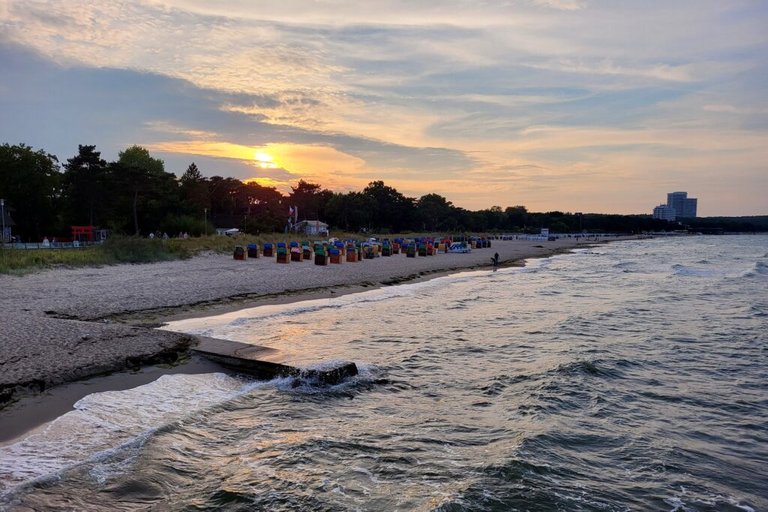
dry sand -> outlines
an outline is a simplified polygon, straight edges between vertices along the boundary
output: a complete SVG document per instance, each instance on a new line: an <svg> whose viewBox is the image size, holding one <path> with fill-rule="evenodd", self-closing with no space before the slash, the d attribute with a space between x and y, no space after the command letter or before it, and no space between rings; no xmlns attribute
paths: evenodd
<svg viewBox="0 0 768 512"><path fill-rule="evenodd" d="M494 241L491 248L475 250L468 254L440 254L430 257L407 258L403 254L338 265L318 266L309 261L278 265L274 259L261 258L236 261L229 255L209 254L182 261L72 269L60 268L23 276L0 275L0 407L21 396L32 394L59 384L101 374L162 362L173 362L195 342L194 338L151 328L166 319L181 316L212 314L224 308L245 307L261 300L279 301L303 292L319 295L352 291L362 286L379 286L466 268L489 265L495 251L506 264L569 250L597 240L562 239L555 241Z"/></svg>

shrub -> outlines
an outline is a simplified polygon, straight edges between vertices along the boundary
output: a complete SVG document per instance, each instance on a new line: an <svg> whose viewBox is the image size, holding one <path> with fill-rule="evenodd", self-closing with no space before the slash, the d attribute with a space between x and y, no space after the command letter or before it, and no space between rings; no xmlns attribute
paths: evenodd
<svg viewBox="0 0 768 512"><path fill-rule="evenodd" d="M165 261L189 257L189 252L183 247L161 239L152 239L137 237L131 237L113 236L108 239L102 247L108 258L116 262L125 263L145 263L157 261Z"/></svg>
<svg viewBox="0 0 768 512"><path fill-rule="evenodd" d="M168 215L160 225L160 231L163 232L168 233L172 238L183 232L187 233L190 235L201 235L204 231L204 225L203 220L198 218L187 215ZM213 232L213 227L209 225L209 232Z"/></svg>

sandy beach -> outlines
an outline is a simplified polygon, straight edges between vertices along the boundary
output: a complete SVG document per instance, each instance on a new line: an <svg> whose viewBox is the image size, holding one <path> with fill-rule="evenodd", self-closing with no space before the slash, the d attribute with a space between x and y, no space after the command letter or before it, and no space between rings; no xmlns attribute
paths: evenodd
<svg viewBox="0 0 768 512"><path fill-rule="evenodd" d="M205 254L188 260L137 265L120 265L95 268L55 269L23 276L0 275L0 408L24 396L31 396L58 385L112 372L127 370L158 363L172 363L184 356L195 340L191 337L154 329L165 320L193 315L209 315L225 310L239 309L266 301L273 302L346 293L365 287L383 286L479 266L490 267L490 258L497 251L503 264L519 264L525 259L546 256L604 240L580 240L566 238L554 241L495 240L491 248L479 249L467 254L440 254L429 257L406 258L403 254L338 265L318 266L309 261L277 264L274 259L262 258L238 261L225 254Z"/></svg>

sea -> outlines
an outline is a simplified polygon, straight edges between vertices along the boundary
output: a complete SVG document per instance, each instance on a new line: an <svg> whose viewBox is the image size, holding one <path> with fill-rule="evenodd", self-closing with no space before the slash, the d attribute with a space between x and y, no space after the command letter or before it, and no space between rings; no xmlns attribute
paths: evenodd
<svg viewBox="0 0 768 512"><path fill-rule="evenodd" d="M768 236L757 235L671 237L613 242L525 263L525 267L487 268L324 299L257 307L213 317L176 321L165 328L278 348L304 369L354 361L361 373L333 386L295 377L261 381L231 373L167 374L133 389L94 393L79 400L71 411L0 448L0 508L5 510L464 511L768 511Z"/></svg>

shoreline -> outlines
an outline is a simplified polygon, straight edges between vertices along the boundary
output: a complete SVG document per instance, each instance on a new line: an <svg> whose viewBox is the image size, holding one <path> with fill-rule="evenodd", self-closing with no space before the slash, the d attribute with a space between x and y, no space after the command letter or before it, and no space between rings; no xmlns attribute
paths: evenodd
<svg viewBox="0 0 768 512"><path fill-rule="evenodd" d="M403 284L427 281L441 277L488 267L487 264L467 267L459 267L441 270L430 271L412 275L396 277L386 281L336 285L272 293L246 298L229 298L196 307L182 308L182 312L158 315L158 326L174 321L207 316L213 316L261 306L283 305L312 300L337 297ZM517 261L500 263L499 268L520 267L524 266L523 261L531 258L525 258ZM124 321L129 322L134 313L125 316ZM564 252L555 252L545 257L553 256Z"/></svg>
<svg viewBox="0 0 768 512"><path fill-rule="evenodd" d="M198 373L223 369L188 352L196 338L155 328L171 320L214 315L251 307L333 297L409 282L424 280L489 266L490 256L499 251L502 266L522 266L527 259L544 258L604 243L637 238L630 236L588 240L564 239L553 241L494 240L491 248L474 250L468 254L440 254L429 257L407 258L403 254L320 268L311 262L282 265L263 258L242 262L225 255L204 255L181 261L81 269L57 269L20 277L0 275L0 286L12 292L0 300L0 323L9 327L0 331L0 433L0 444L5 444L70 410L75 401L93 392L139 386L167 373ZM252 270L258 271L258 275L243 273Z"/></svg>
<svg viewBox="0 0 768 512"><path fill-rule="evenodd" d="M279 291L270 293L237 295L199 303L166 308L118 313L111 316L112 320L139 326L156 328L172 321L223 314L254 307L289 304L311 300L337 297L402 284L426 281L445 276L491 267L487 262L471 265L465 265L428 270L408 275L400 275L378 281L368 281ZM574 248L585 248L615 241L636 239L634 237L626 237L618 239L593 241L571 247L554 249L544 254L533 256L526 256L510 260L501 260L497 268L524 267L526 260L552 257L557 255L570 253ZM404 257L396 254L393 258Z"/></svg>

